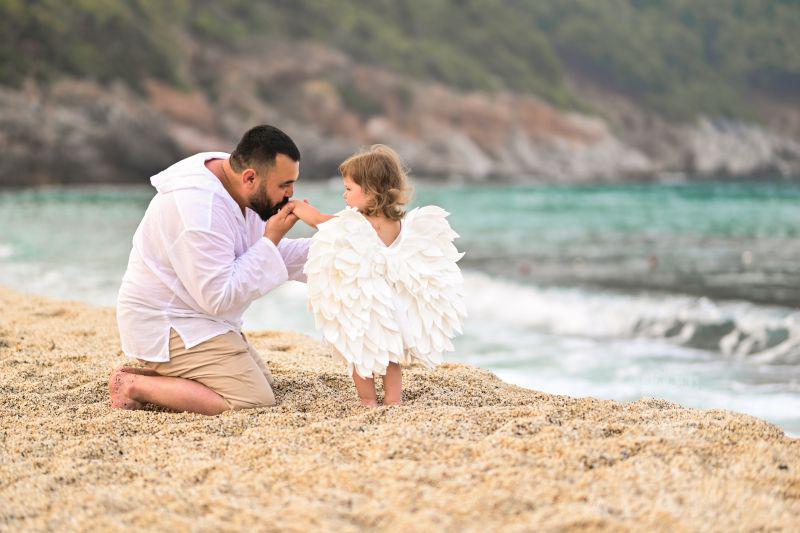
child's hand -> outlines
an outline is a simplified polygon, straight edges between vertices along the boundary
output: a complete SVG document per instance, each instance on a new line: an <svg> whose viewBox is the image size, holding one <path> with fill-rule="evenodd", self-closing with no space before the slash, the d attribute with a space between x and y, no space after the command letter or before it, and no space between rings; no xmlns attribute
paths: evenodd
<svg viewBox="0 0 800 533"><path fill-rule="evenodd" d="M293 200L289 202L293 209L292 214L310 226L316 228L320 224L335 217L334 216L322 213L317 209L308 203L308 200L299 201L297 200Z"/></svg>
<svg viewBox="0 0 800 533"><path fill-rule="evenodd" d="M296 200L288 202L293 205L293 209L292 213L305 223L315 227L318 222L320 213L316 208L309 204L307 200L300 201Z"/></svg>

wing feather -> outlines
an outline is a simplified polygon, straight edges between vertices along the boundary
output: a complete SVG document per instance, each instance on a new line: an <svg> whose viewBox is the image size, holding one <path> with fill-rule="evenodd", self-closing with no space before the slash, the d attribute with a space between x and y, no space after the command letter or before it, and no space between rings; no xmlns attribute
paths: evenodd
<svg viewBox="0 0 800 533"><path fill-rule="evenodd" d="M463 278L457 263L463 256L456 248L452 241L459 236L447 222L448 212L436 206L427 206L412 210L405 216L403 229L404 235L397 254L393 256L387 269L387 276L398 289L400 300L407 316L408 331L410 339L406 348L413 358L432 368L442 361L444 352L453 351L452 339L456 333L462 333L462 324L467 315L464 303Z"/></svg>
<svg viewBox="0 0 800 533"><path fill-rule="evenodd" d="M399 361L403 354L402 337L394 316L394 303L393 292L386 279L386 260L378 251L378 243L373 229L367 220L354 209L344 209L334 218L318 226L319 230L314 236L304 270L308 278L309 307L314 317L317 328L321 330L324 338L333 348L334 352L348 363L349 368L365 378L384 374L390 361Z"/></svg>

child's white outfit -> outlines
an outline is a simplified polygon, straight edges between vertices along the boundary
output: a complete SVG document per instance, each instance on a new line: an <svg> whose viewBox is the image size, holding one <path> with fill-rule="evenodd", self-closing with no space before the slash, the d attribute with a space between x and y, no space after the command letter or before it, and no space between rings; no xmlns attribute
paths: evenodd
<svg viewBox="0 0 800 533"><path fill-rule="evenodd" d="M310 248L305 269L309 294L309 306L318 328L335 353L363 378L385 375L388 364L394 362L403 365L418 361L431 369L442 362L444 352L453 350L452 338L456 332L462 333L462 322L466 316L462 274L456 263L462 256L452 242L457 236L445 218L450 214L436 206L426 206L409 211L401 222L401 231L393 244L386 246L368 220L354 208L346 208L331 219L319 225Z"/></svg>

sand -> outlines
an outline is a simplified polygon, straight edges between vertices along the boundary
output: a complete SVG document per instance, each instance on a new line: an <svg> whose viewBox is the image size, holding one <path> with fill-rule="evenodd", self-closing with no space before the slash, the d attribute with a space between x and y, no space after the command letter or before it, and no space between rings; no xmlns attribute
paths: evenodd
<svg viewBox="0 0 800 533"><path fill-rule="evenodd" d="M342 530L563 530L718 530L787 529L800 528L800 440L787 438L779 427L752 417L727 411L689 409L656 398L627 403L546 394L506 384L487 371L460 364L447 364L432 372L415 368L405 372L404 406L369 409L358 406L351 380L318 342L295 333L249 332L249 339L267 360L276 379L277 407L226 413L216 416L110 409L107 394L107 376L123 362L113 310L25 295L0 287L0 530L117 530L132 527L148 530L201 531L338 529Z"/></svg>

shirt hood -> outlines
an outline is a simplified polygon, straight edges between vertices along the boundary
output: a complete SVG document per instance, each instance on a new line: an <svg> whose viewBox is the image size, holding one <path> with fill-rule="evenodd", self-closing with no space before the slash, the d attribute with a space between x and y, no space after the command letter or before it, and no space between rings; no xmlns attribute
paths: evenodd
<svg viewBox="0 0 800 533"><path fill-rule="evenodd" d="M219 181L205 166L205 162L210 159L227 159L230 154L223 152L206 152L193 155L174 164L150 178L151 185L160 193L165 193L181 189L190 189L194 188L208 190L217 190L223 186Z"/></svg>

